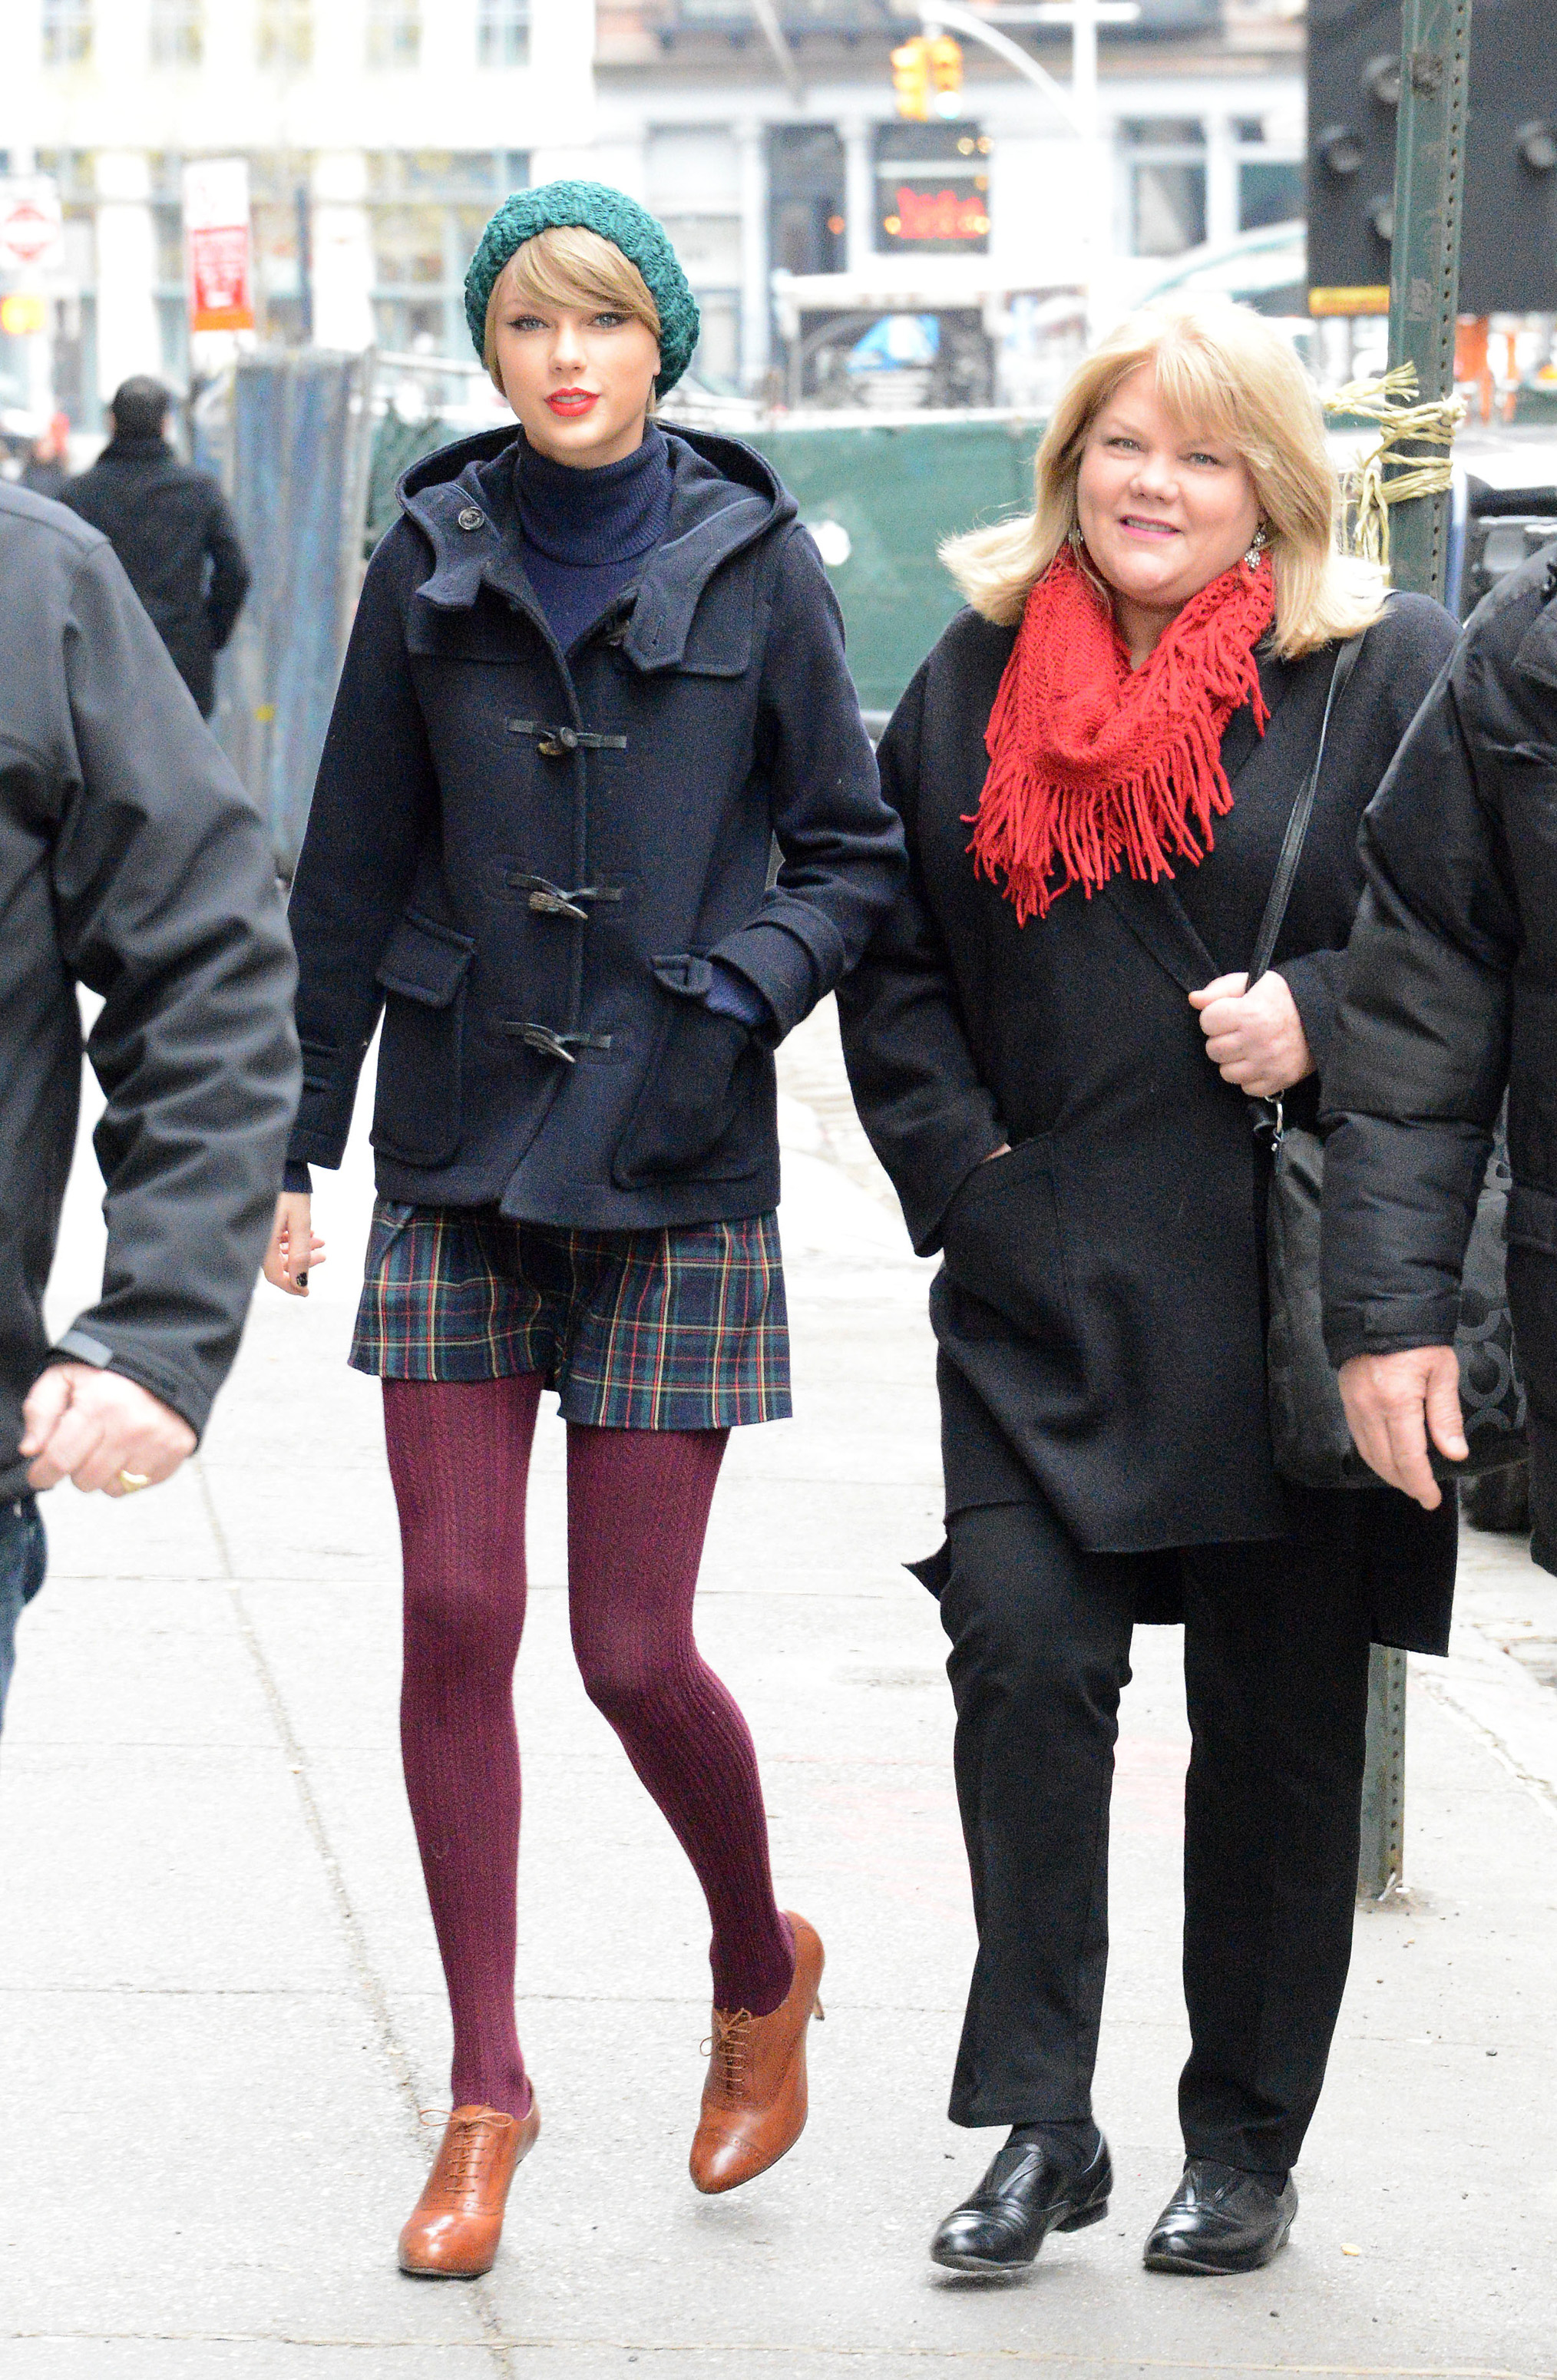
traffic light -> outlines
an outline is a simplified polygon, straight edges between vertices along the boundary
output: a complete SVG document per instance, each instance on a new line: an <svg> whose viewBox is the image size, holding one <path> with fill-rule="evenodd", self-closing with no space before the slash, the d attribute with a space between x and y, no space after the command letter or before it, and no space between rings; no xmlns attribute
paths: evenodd
<svg viewBox="0 0 1557 2380"><path fill-rule="evenodd" d="M928 122L931 115L931 42L922 35L915 36L892 51L891 61L898 116Z"/></svg>
<svg viewBox="0 0 1557 2380"><path fill-rule="evenodd" d="M960 43L952 36L942 34L928 39L930 79L933 88L935 112L943 117L954 117L958 111L963 78L963 53Z"/></svg>
<svg viewBox="0 0 1557 2380"><path fill-rule="evenodd" d="M1551 36L1551 0L1490 0L1473 9L1459 304L1461 313L1557 311L1557 44ZM1393 226L1394 149L1400 94L1400 0L1309 0L1308 230L1310 307L1317 313L1386 311Z"/></svg>

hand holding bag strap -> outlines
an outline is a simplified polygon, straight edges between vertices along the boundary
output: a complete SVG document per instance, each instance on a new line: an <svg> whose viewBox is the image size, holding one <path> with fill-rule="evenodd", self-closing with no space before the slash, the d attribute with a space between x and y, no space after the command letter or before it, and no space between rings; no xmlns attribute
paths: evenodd
<svg viewBox="0 0 1557 2380"><path fill-rule="evenodd" d="M1259 927L1246 989L1250 990L1268 970L1283 923L1317 795L1332 713L1357 661L1367 631L1343 643L1333 662L1316 751L1310 771L1296 797L1288 822L1271 889Z"/></svg>

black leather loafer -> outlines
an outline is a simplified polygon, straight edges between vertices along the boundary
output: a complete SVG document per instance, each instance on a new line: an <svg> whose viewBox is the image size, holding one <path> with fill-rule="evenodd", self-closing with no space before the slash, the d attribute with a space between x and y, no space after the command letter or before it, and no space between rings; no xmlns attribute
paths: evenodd
<svg viewBox="0 0 1557 2380"><path fill-rule="evenodd" d="M1182 2180L1147 2240L1143 2261L1150 2271L1214 2276L1251 2272L1270 2263L1285 2241L1297 2209L1297 2195L1290 2176L1280 2192L1258 2177L1210 2159L1192 2157L1186 2160Z"/></svg>
<svg viewBox="0 0 1557 2380"><path fill-rule="evenodd" d="M1098 2150L1089 2164L1078 2173L1055 2162L1040 2144L1009 2143L999 2152L974 2193L942 2221L931 2243L931 2256L937 2264L958 2273L996 2276L1017 2271L1032 2264L1050 2230L1075 2231L1105 2218L1113 2179L1108 2146L1100 2134Z"/></svg>

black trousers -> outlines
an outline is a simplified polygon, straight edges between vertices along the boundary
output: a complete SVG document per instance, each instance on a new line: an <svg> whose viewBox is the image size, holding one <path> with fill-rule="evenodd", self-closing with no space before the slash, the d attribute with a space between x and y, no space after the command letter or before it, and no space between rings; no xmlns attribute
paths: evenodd
<svg viewBox="0 0 1557 2380"><path fill-rule="evenodd" d="M973 1884L979 1949L951 2099L951 2120L973 2126L1088 2117L1107 1959L1107 1847L1117 1715L1137 1608L1165 1561L1178 1565L1192 1749L1186 1799L1184 1981L1193 2045L1178 2092L1186 2150L1257 2172L1284 2172L1295 2161L1318 2099L1348 1967L1355 1903L1369 1640L1368 1603L1344 1540L1317 1522L1312 1536L1141 1556L1087 1552L1074 1543L1045 1502L964 1510L948 1520L949 1576L941 1598L956 1713L955 1777Z"/></svg>

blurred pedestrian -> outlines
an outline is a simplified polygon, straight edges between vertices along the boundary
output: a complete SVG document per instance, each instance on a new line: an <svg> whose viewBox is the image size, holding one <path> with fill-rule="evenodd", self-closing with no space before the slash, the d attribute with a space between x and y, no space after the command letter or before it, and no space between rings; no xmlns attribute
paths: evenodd
<svg viewBox="0 0 1557 2380"><path fill-rule="evenodd" d="M882 799L821 561L769 464L733 439L658 427L651 407L685 371L699 333L698 307L662 226L616 190L558 182L511 198L489 224L466 281L472 339L521 426L472 437L413 466L366 578L292 894L307 1086L266 1276L297 1293L316 1261L306 1161L340 1164L363 1056L383 1009L373 1130L379 1190L351 1362L380 1376L406 1571L403 1762L454 2017L453 2116L398 2252L407 2272L474 2277L493 2263L512 2175L540 2127L513 2006L519 1778L511 1682L524 1614L526 1475L541 1389L555 1387L568 1428L569 1619L582 1678L695 1866L712 1920L712 2046L690 2167L700 2191L730 2190L782 2157L806 2120L806 2036L823 1962L815 1929L775 1904L760 1781L746 1721L696 1647L691 1615L704 1530L730 1428L789 1413L787 1339L778 1238L774 1047L860 952L900 880L902 833Z"/></svg>
<svg viewBox="0 0 1557 2380"><path fill-rule="evenodd" d="M164 434L172 394L154 379L138 375L120 385L110 405L113 436L91 468L67 483L62 499L107 537L204 718L215 705L214 657L231 638L249 582L249 572L234 518L221 489L210 475L180 462Z"/></svg>
<svg viewBox="0 0 1557 2380"><path fill-rule="evenodd" d="M1557 1572L1557 546L1548 546L1502 580L1475 613L1362 823L1366 890L1350 950L1334 1065L1324 1085L1330 1118L1324 1216L1325 1330L1356 1447L1380 1476L1434 1510L1442 1494L1429 1469L1428 1439L1450 1461L1466 1458L1454 1344L1463 1262L1501 1104L1508 1093L1508 1287L1519 1367L1528 1402L1532 1556Z"/></svg>
<svg viewBox="0 0 1557 2380"><path fill-rule="evenodd" d="M1276 1476L1267 1418L1262 1283L1269 1148L1251 1132L1251 1102L1283 1098L1293 1121L1314 1118L1357 894L1356 823L1454 637L1447 613L1421 597L1384 602L1380 575L1334 553L1336 489L1317 401L1285 339L1245 309L1181 307L1128 319L1073 375L1038 451L1035 513L954 540L946 556L968 600L906 691L880 749L883 786L908 831L910 884L840 998L852 1087L921 1253L943 1252L931 1303L939 1350L948 1542L923 1574L939 1590L957 1716L955 1767L979 1941L950 2110L957 2124L1014 2127L978 2190L940 2225L931 2252L953 2270L998 2275L1030 2264L1047 2232L1101 2220L1113 2176L1089 2098L1107 1959L1107 1831L1117 1711L1136 1620L1182 1620L1192 1751L1186 1793L1185 1982L1193 2046L1180 2082L1185 2174L1145 2247L1150 2268L1195 2275L1253 2270L1281 2248L1296 2208L1290 2173L1317 2100L1350 1957L1370 1640L1443 1650L1454 1557L1453 1523L1393 1498L1290 1489ZM1296 795L1314 768L1342 659L1348 669L1271 973L1247 978Z"/></svg>
<svg viewBox="0 0 1557 2380"><path fill-rule="evenodd" d="M295 976L271 857L259 819L195 711L106 541L64 508L11 487L0 491L0 1215L6 1219L0 1281L0 1708L11 1673L17 1616L43 1576L43 1533L35 1496L64 1478L116 1499L166 1478L193 1449L235 1352L271 1216L298 1081L289 1001ZM85 1048L108 1101L93 1140L104 1179L107 1249L102 1298L53 1337L42 1307L74 1147L82 1055L77 985L102 997Z"/></svg>
<svg viewBox="0 0 1557 2380"><path fill-rule="evenodd" d="M19 477L19 484L31 492L55 501L60 500L67 482L69 420L62 411L55 413L43 435L33 444Z"/></svg>

